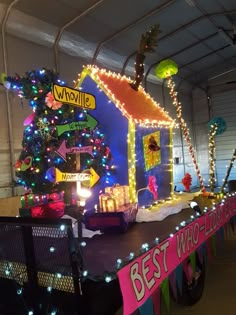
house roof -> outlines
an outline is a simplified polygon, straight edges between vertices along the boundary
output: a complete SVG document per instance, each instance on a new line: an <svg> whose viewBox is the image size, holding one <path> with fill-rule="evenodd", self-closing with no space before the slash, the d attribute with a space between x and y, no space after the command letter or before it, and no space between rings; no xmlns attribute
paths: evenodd
<svg viewBox="0 0 236 315"><path fill-rule="evenodd" d="M155 102L153 98L147 93L144 90L141 86L139 88L137 92L130 86L131 80L127 77L104 69L100 69L94 65L85 67L80 76L80 80L78 81L77 86L80 85L86 76L90 76L96 83L104 92L108 97L120 110L127 119L132 119L136 123L147 125L147 126L152 125L171 127L175 125L175 122L168 114L160 105L161 104Z"/></svg>

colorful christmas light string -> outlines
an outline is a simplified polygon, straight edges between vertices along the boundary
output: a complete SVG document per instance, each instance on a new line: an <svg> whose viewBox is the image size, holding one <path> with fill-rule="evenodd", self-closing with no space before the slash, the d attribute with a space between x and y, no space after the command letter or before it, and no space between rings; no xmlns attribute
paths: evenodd
<svg viewBox="0 0 236 315"><path fill-rule="evenodd" d="M214 192L215 178L215 135L217 131L217 124L212 124L211 127L209 134L209 176L210 188L211 192Z"/></svg>

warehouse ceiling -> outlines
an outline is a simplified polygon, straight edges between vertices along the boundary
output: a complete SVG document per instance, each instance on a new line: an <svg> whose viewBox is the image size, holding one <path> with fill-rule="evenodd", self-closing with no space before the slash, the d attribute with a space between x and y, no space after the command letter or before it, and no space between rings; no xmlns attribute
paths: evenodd
<svg viewBox="0 0 236 315"><path fill-rule="evenodd" d="M62 51L85 60L85 63L91 63L129 75L134 69L134 61L141 35L147 31L154 25L159 24L161 32L158 37L158 44L153 53L146 54L145 63L145 73L143 85L155 79L154 70L157 64L162 60L168 58L172 59L179 65L178 82L187 82L194 86L206 86L208 80L227 72L232 71L236 66L236 0L230 0L95 0L0 0L0 14L2 31L52 48L55 56L55 64L58 68L58 52Z"/></svg>

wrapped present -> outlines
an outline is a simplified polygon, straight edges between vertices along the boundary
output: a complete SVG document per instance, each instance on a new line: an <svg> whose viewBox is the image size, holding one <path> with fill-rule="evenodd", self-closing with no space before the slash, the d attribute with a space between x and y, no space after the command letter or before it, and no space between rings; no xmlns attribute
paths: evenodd
<svg viewBox="0 0 236 315"><path fill-rule="evenodd" d="M113 192L113 190L114 186L110 186L112 187L105 187L105 194L112 194Z"/></svg>
<svg viewBox="0 0 236 315"><path fill-rule="evenodd" d="M27 193L22 196L21 197L21 207L23 208L27 208L33 205L34 205L34 195L30 193Z"/></svg>
<svg viewBox="0 0 236 315"><path fill-rule="evenodd" d="M55 201L45 204L41 204L26 208L24 207L19 209L20 216L23 217L35 217L54 218L59 218L63 216L64 215L64 211L65 205L63 201Z"/></svg>
<svg viewBox="0 0 236 315"><path fill-rule="evenodd" d="M115 197L110 196L106 201L105 206L105 210L108 212L112 212L117 211L117 202Z"/></svg>
<svg viewBox="0 0 236 315"><path fill-rule="evenodd" d="M113 197L116 198L118 205L118 207L122 206L124 204L123 191L120 187L122 186L117 187L119 186L114 186L116 187L112 187L112 190L111 195L115 196ZM106 189L105 187L105 191L106 193ZM110 192L110 189L109 190Z"/></svg>
<svg viewBox="0 0 236 315"><path fill-rule="evenodd" d="M118 207L120 207L126 204L130 203L129 188L129 186L125 185L121 185L117 184L111 187L106 187L104 192L112 195L117 199Z"/></svg>
<svg viewBox="0 0 236 315"><path fill-rule="evenodd" d="M129 204L130 203L130 199L129 186L125 185L123 186L121 187L123 187L124 199L124 204Z"/></svg>
<svg viewBox="0 0 236 315"><path fill-rule="evenodd" d="M106 193L104 194L100 194L99 197L99 207L100 211L103 211L103 205L105 201L109 196L110 195Z"/></svg>
<svg viewBox="0 0 236 315"><path fill-rule="evenodd" d="M119 231L126 232L128 228L131 223L135 222L138 209L137 204L133 204L131 203L129 204L121 207L115 212L97 212L89 211L85 212L84 217L84 222L87 229L95 231L100 230L105 233L112 233L117 230Z"/></svg>
<svg viewBox="0 0 236 315"><path fill-rule="evenodd" d="M47 204L36 205L31 208L31 216L34 217L56 218L61 218L64 214L65 203L62 201L57 200L57 201L50 202Z"/></svg>
<svg viewBox="0 0 236 315"><path fill-rule="evenodd" d="M55 192L51 194L46 194L40 195L42 194L37 194L27 193L21 196L21 207L23 208L27 208L31 207L35 205L48 204L49 202L56 201L62 201L64 196L64 193L62 192Z"/></svg>
<svg viewBox="0 0 236 315"><path fill-rule="evenodd" d="M116 197L112 194L104 193L106 194L101 194L99 197L99 203L100 211L105 212L112 212L117 211L118 207L118 201Z"/></svg>

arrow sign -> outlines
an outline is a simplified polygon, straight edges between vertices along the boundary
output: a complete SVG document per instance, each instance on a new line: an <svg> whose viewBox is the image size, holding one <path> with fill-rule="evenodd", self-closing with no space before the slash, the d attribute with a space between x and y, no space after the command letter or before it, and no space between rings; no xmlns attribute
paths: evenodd
<svg viewBox="0 0 236 315"><path fill-rule="evenodd" d="M72 123L61 125L57 125L56 127L58 136L59 136L65 132L69 131L80 130L87 128L89 128L93 130L97 125L98 124L97 120L93 117L91 115L87 114L87 120L85 121L72 122Z"/></svg>
<svg viewBox="0 0 236 315"><path fill-rule="evenodd" d="M62 182L82 182L89 181L90 183L90 187L93 187L100 178L100 176L96 173L94 169L92 168L88 169L89 173L85 172L81 173L62 173L59 169L55 168L54 167L53 173L54 171L54 176L48 177L49 180L55 182L55 183ZM52 172L51 168L50 171L51 172Z"/></svg>
<svg viewBox="0 0 236 315"><path fill-rule="evenodd" d="M54 84L52 89L53 95L55 100L59 102L70 104L77 107L82 107L88 109L95 109L96 107L96 103L95 96L89 93L82 92L78 90L67 87Z"/></svg>
<svg viewBox="0 0 236 315"><path fill-rule="evenodd" d="M97 182L100 178L100 177L95 171L93 168L90 168L90 175L91 173L90 182L90 187L93 187Z"/></svg>
<svg viewBox="0 0 236 315"><path fill-rule="evenodd" d="M67 141L63 140L60 146L56 152L57 153L66 161L66 154L81 153L87 153L93 156L92 151L92 146L77 147L73 147L67 148L66 146L66 142Z"/></svg>
<svg viewBox="0 0 236 315"><path fill-rule="evenodd" d="M55 183L60 182L77 182L77 181L81 182L89 180L91 175L87 173L63 173L59 170L56 167L55 169Z"/></svg>

